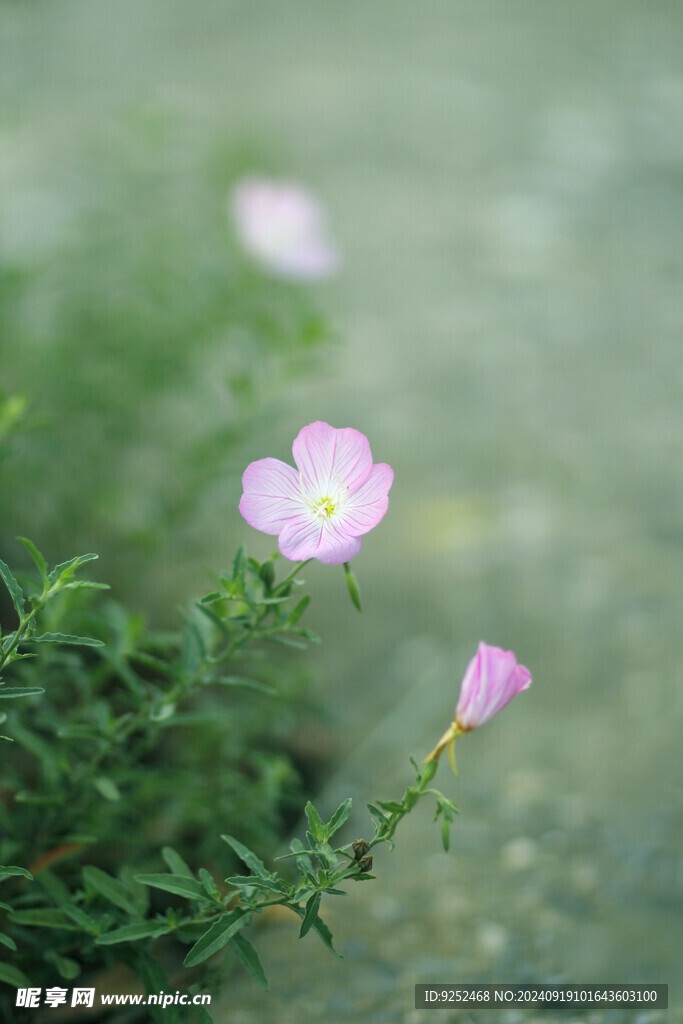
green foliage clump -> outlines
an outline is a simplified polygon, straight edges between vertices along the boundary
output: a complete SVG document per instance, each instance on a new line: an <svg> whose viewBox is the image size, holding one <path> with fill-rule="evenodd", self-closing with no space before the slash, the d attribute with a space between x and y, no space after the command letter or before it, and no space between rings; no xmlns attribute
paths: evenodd
<svg viewBox="0 0 683 1024"><path fill-rule="evenodd" d="M214 883L208 870L200 866L198 882L180 853L170 846L162 853L177 880L163 883L155 872L163 839L176 844L195 865L218 861L219 829L227 823L261 847L274 847L284 787L292 784L292 766L283 754L255 755L286 705L272 683L273 670L264 653L269 644L303 647L318 637L299 622L308 604L294 570L277 582L273 557L259 564L240 547L230 572L218 576L215 589L189 609L182 630L154 635L116 605L73 605L73 593L103 587L75 575L94 555L81 556L50 569L33 543L24 540L41 577L21 584L3 561L0 567L17 618L13 628L0 635L0 697L12 709L3 714L5 760L0 817L0 877L3 883L0 940L15 955L0 967L0 980L12 985L50 985L56 973L69 980L122 961L158 991L162 962L151 955L151 942L163 935L191 944L221 917L236 891ZM189 744L190 763L183 762L181 735L200 729L208 776L196 770L196 746ZM188 912L159 906L149 888L190 899ZM238 959L256 962L245 937L239 937L232 948ZM65 632L64 617L88 627L88 636ZM206 695L221 691L221 702L206 701ZM210 948L206 958L228 942Z"/></svg>

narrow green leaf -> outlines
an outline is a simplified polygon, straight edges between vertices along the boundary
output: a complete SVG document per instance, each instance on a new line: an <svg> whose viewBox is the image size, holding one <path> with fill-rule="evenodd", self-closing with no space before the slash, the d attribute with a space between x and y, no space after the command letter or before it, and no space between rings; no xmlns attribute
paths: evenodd
<svg viewBox="0 0 683 1024"><path fill-rule="evenodd" d="M11 919L13 923L34 927L48 928L69 931L79 931L78 927L64 915L59 908L35 908L23 910L16 910L12 912Z"/></svg>
<svg viewBox="0 0 683 1024"><path fill-rule="evenodd" d="M317 810L310 800L305 807L305 812L313 835L316 840L324 840L326 836L325 826Z"/></svg>
<svg viewBox="0 0 683 1024"><path fill-rule="evenodd" d="M226 884L238 889L243 890L250 888L254 888L281 895L290 895L293 891L293 887L282 879L274 878L264 878L254 875L246 876L231 876L225 879Z"/></svg>
<svg viewBox="0 0 683 1024"><path fill-rule="evenodd" d="M63 795L49 794L33 793L26 790L22 790L14 794L14 800L16 803L48 806L56 806L63 804Z"/></svg>
<svg viewBox="0 0 683 1024"><path fill-rule="evenodd" d="M122 882L94 866L85 866L81 872L86 883L99 894L103 896L110 902L122 909L132 917L137 918L139 913L133 897L128 892Z"/></svg>
<svg viewBox="0 0 683 1024"><path fill-rule="evenodd" d="M307 901L303 918L299 934L299 938L304 937L310 929L317 917L317 913L321 899L321 892L315 892Z"/></svg>
<svg viewBox="0 0 683 1024"><path fill-rule="evenodd" d="M350 815L352 807L352 798L349 797L341 803L332 816L326 827L327 837L330 838L337 832L348 819Z"/></svg>
<svg viewBox="0 0 683 1024"><path fill-rule="evenodd" d="M24 596L21 588L6 563L0 559L0 573L10 594L13 605L20 619L24 617Z"/></svg>
<svg viewBox="0 0 683 1024"><path fill-rule="evenodd" d="M56 643L70 645L75 645L93 647L103 647L104 643L100 640L86 637L70 635L59 633L46 632L38 636L27 638L26 642L35 643Z"/></svg>
<svg viewBox="0 0 683 1024"><path fill-rule="evenodd" d="M297 624L303 614L311 601L310 595L306 595L298 602L290 614L287 621L287 626L291 627Z"/></svg>
<svg viewBox="0 0 683 1024"><path fill-rule="evenodd" d="M0 931L0 943L4 945L13 951L17 951L17 946L13 939L4 933Z"/></svg>
<svg viewBox="0 0 683 1024"><path fill-rule="evenodd" d="M173 667L165 662L161 659L142 651L129 651L126 656L129 660L138 662L166 677L173 677L175 673Z"/></svg>
<svg viewBox="0 0 683 1024"><path fill-rule="evenodd" d="M269 990L269 985L264 970L257 952L252 943L243 934L239 933L230 940L230 947L251 975L264 990Z"/></svg>
<svg viewBox="0 0 683 1024"><path fill-rule="evenodd" d="M397 801L390 800L388 801L380 801L376 801L383 810L390 813L399 813L405 810L403 804Z"/></svg>
<svg viewBox="0 0 683 1024"><path fill-rule="evenodd" d="M156 994L162 991L171 992L172 986L166 973L156 958L152 956L142 947L137 948L135 966L147 995ZM148 1010L150 1018L157 1024L189 1024L189 1007L184 1008L182 1015L178 1007L172 1005L165 1007L157 1005L149 1005Z"/></svg>
<svg viewBox="0 0 683 1024"><path fill-rule="evenodd" d="M165 846L161 851L163 859L173 874L184 877L193 879L193 873L181 856L171 847Z"/></svg>
<svg viewBox="0 0 683 1024"><path fill-rule="evenodd" d="M45 559L41 552L36 547L30 539L20 536L16 539L26 548L38 569L43 583L47 583L47 564Z"/></svg>
<svg viewBox="0 0 683 1024"><path fill-rule="evenodd" d="M132 942L150 938L154 938L174 931L175 925L164 918L164 920L136 922L116 929L99 936L96 941L96 945L113 945L125 942Z"/></svg>
<svg viewBox="0 0 683 1024"><path fill-rule="evenodd" d="M260 578L264 584L267 593L271 591L275 577L275 571L273 561L269 559L262 563L258 572Z"/></svg>
<svg viewBox="0 0 683 1024"><path fill-rule="evenodd" d="M90 553L81 556L77 556L65 562L56 565L53 570L49 573L48 578L49 583L53 584L62 579L71 575L81 566L93 560L98 559L98 555L94 553Z"/></svg>
<svg viewBox="0 0 683 1024"><path fill-rule="evenodd" d="M266 694L271 696L277 693L276 689L268 684L255 680L244 677L236 676L222 676L214 679L207 680L207 684L215 684L244 689Z"/></svg>
<svg viewBox="0 0 683 1024"><path fill-rule="evenodd" d="M260 859L249 849L231 836L226 834L222 834L221 839L230 845L239 858L246 864L255 875L265 878L269 878L269 873Z"/></svg>
<svg viewBox="0 0 683 1024"><path fill-rule="evenodd" d="M108 584L86 580L76 580L62 586L61 590L87 589L92 590L111 590L110 586Z"/></svg>
<svg viewBox="0 0 683 1024"><path fill-rule="evenodd" d="M0 687L0 699L9 699L30 696L35 696L45 692L44 688L36 687L4 687Z"/></svg>
<svg viewBox="0 0 683 1024"><path fill-rule="evenodd" d="M61 976L67 980L72 980L78 977L81 972L81 965L76 961L68 957L64 957L52 950L45 954L45 959L49 962L53 963Z"/></svg>
<svg viewBox="0 0 683 1024"><path fill-rule="evenodd" d="M210 897L216 899L220 899L220 893L214 880L209 871L201 866L198 872L201 882L206 893Z"/></svg>
<svg viewBox="0 0 683 1024"><path fill-rule="evenodd" d="M88 934L98 934L99 930L99 923L95 920L89 917L81 908L71 904L64 904L61 909L66 916Z"/></svg>
<svg viewBox="0 0 683 1024"><path fill-rule="evenodd" d="M332 941L332 935L329 928L321 918L317 917L312 923L312 927L320 937L329 950L338 958L343 959L343 956L335 950ZM288 904L289 908L293 910L302 920L305 914L305 909L293 904Z"/></svg>
<svg viewBox="0 0 683 1024"><path fill-rule="evenodd" d="M19 969L8 963L0 963L0 981L17 988L30 986L31 982Z"/></svg>
<svg viewBox="0 0 683 1024"><path fill-rule="evenodd" d="M266 639L273 643L290 648L298 650L306 650L306 643L303 641L290 636L278 635L268 635Z"/></svg>
<svg viewBox="0 0 683 1024"><path fill-rule="evenodd" d="M24 877L29 880L33 880L33 875L25 868L13 865L5 866L0 865L0 881L9 877Z"/></svg>
<svg viewBox="0 0 683 1024"><path fill-rule="evenodd" d="M240 545L235 554L233 561L232 571L233 580L237 580L238 576L243 572L246 561L245 545Z"/></svg>
<svg viewBox="0 0 683 1024"><path fill-rule="evenodd" d="M185 634L183 647L182 664L183 671L190 675L195 673L206 657L206 650L199 630L194 623L188 622Z"/></svg>
<svg viewBox="0 0 683 1024"><path fill-rule="evenodd" d="M134 876L139 883L191 899L207 900L207 896L201 883L194 878L158 873L160 874L144 874Z"/></svg>
<svg viewBox="0 0 683 1024"><path fill-rule="evenodd" d="M223 915L202 935L189 952L184 961L184 967L192 967L203 962L225 946L241 928L245 927L250 921L251 915L239 907L230 912Z"/></svg>
<svg viewBox="0 0 683 1024"><path fill-rule="evenodd" d="M48 868L44 868L36 875L36 881L48 896L52 903L61 908L64 904L69 902L71 897L69 889L58 875Z"/></svg>
<svg viewBox="0 0 683 1024"><path fill-rule="evenodd" d="M121 794L116 784L111 780L105 777L97 777L92 780L94 786L101 795L107 800L113 802L120 800Z"/></svg>

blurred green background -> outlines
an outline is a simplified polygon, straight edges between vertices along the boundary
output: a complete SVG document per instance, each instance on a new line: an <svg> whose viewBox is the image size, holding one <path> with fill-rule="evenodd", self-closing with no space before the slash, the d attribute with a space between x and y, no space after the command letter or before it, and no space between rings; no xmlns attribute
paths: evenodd
<svg viewBox="0 0 683 1024"><path fill-rule="evenodd" d="M265 454L287 459L297 430L316 418L361 429L396 474L389 514L355 561L366 604L361 618L348 603L340 570L316 564L305 571L314 596L308 621L325 639L313 662L315 694L329 710L329 732L301 740L336 757L322 799L394 797L409 778L408 753L426 753L449 722L462 673L479 639L514 649L534 675L534 686L494 722L459 745L460 778L445 786L464 811L446 856L425 811L376 866L378 881L358 888L328 915L345 962L335 962L322 947L296 948L292 922L276 923L263 937L264 963L274 988L268 1008L281 1021L417 1021L411 987L416 981L669 981L671 1003L682 1002L675 976L681 950L680 780L683 462L683 173L683 13L679 3L536 0L292 3L35 1L0 4L0 382L6 391L27 393L43 426L25 437L3 470L2 544L10 557L16 532L31 535L54 560L88 548L102 552L101 578L114 582L116 594L165 624L244 538L262 556L273 546L242 523L236 508L242 468ZM226 215L226 191L245 169L301 180L325 201L346 262L338 280L313 289L267 284L237 254ZM226 1020L247 1024L263 1013L264 995L238 979L229 991ZM321 310L340 336L328 345Z"/></svg>

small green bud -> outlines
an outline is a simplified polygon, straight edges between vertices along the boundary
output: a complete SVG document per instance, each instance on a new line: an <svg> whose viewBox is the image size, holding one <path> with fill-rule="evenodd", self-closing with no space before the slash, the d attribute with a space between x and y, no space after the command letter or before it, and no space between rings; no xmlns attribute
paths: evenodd
<svg viewBox="0 0 683 1024"><path fill-rule="evenodd" d="M362 610L360 590L358 582L347 561L344 565L345 578L348 591L351 598L352 602L358 611L361 612Z"/></svg>

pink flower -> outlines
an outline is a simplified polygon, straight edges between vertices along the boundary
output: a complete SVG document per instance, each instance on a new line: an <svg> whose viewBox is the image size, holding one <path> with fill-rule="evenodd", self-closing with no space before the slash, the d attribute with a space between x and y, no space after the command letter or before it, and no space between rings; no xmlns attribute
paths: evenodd
<svg viewBox="0 0 683 1024"><path fill-rule="evenodd" d="M340 261L338 250L329 237L324 209L310 194L296 184L272 181L251 176L237 184L230 197L231 210L240 242L248 254L269 271L278 276L294 279L311 280L330 276L337 271Z"/></svg>
<svg viewBox="0 0 683 1024"><path fill-rule="evenodd" d="M515 653L480 642L477 654L469 663L462 682L459 698L455 711L455 721L462 733L480 726L505 707L517 693L528 688L531 684L531 674L527 668L517 663Z"/></svg>
<svg viewBox="0 0 683 1024"><path fill-rule="evenodd" d="M274 458L265 458L249 464L243 475L243 493L239 506L241 514L251 526L266 533L279 536L279 547L282 554L293 562L314 558L325 563L346 563L361 550L361 537L380 522L388 509L388 493L393 481L393 470L386 464L373 464L369 442L363 434L352 428L337 429L324 422L318 421L302 428L293 444L293 454L297 469Z"/></svg>
<svg viewBox="0 0 683 1024"><path fill-rule="evenodd" d="M454 742L457 737L482 725L508 704L516 694L528 688L532 681L531 674L525 666L518 664L514 653L480 642L476 656L470 661L462 681L459 698L455 710L454 720L441 738L438 744L425 760L436 761L445 747L452 767L457 774L454 753Z"/></svg>

